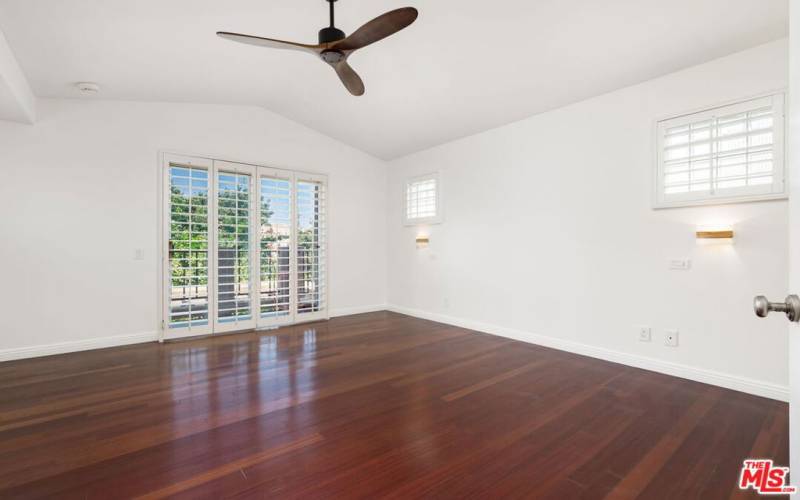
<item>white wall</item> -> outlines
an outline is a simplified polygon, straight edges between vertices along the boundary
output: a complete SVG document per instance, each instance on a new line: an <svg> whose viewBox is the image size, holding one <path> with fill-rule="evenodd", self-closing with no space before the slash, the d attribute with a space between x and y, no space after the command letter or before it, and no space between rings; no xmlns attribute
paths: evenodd
<svg viewBox="0 0 800 500"><path fill-rule="evenodd" d="M786 398L788 344L785 319L757 320L751 308L752 297L759 292L778 299L787 294L787 205L786 201L653 211L651 207L651 172L654 167L653 122L657 118L785 87L787 82L788 43L782 40L402 158L389 164L389 301L395 309L551 345L781 398ZM406 177L441 170L445 223L425 228L401 226L403 184ZM694 236L696 223L727 222L735 225L736 239L734 246L698 246ZM640 343L631 325L651 325L654 333L653 343ZM680 329L680 347L664 347L662 337L664 328ZM692 258L691 271L668 271L668 259ZM431 234L430 248L417 251L414 241L417 231Z"/></svg>
<svg viewBox="0 0 800 500"><path fill-rule="evenodd" d="M7 120L30 124L34 122L36 117L36 99L29 85L26 77L19 65L14 54L5 37L4 33L0 29L0 120Z"/></svg>
<svg viewBox="0 0 800 500"><path fill-rule="evenodd" d="M330 174L332 313L358 312L387 302L395 309L776 397L786 397L788 340L783 319L756 320L751 310L751 297L759 292L776 299L787 293L787 202L776 202L653 211L650 207L653 119L787 86L788 43L784 40L444 145L390 163L386 163L260 108L205 105L40 99L35 126L0 121L0 338L0 360L154 338L157 313L157 151L173 150ZM401 225L402 184L406 177L436 170L443 172L445 223L421 229L432 236L429 250L416 250L413 239L420 229ZM696 223L733 222L737 235L735 246L698 247L693 235ZM663 328L680 328L680 347L671 350L661 343ZM653 326L653 343L638 343L632 325ZM691 272L668 271L668 259L692 258ZM145 261L133 260L136 248L144 249Z"/></svg>
<svg viewBox="0 0 800 500"><path fill-rule="evenodd" d="M330 192L330 297L332 313L345 313L385 303L386 291L386 163L260 108L205 105L43 99L39 103L39 121L33 126L0 121L0 287L0 360L34 354L100 346L154 337L158 306L157 192L158 152L165 149L329 174ZM144 261L133 260L137 248L144 249Z"/></svg>

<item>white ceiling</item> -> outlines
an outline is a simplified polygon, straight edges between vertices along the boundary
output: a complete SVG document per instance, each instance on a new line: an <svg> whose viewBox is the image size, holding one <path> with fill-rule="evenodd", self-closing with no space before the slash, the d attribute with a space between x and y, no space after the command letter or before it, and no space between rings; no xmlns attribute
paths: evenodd
<svg viewBox="0 0 800 500"><path fill-rule="evenodd" d="M36 93L39 97L78 97L73 85L77 81L97 81L103 86L99 98L260 105L381 158L390 159L786 36L788 31L788 0L434 0L341 0L337 4L337 26L349 33L369 19L394 8L411 4L421 11L417 22L400 33L354 54L349 61L366 82L366 96L352 97L327 65L303 53L240 45L215 37L218 29L315 44L318 29L327 24L327 3L315 0L0 0L0 25Z"/></svg>

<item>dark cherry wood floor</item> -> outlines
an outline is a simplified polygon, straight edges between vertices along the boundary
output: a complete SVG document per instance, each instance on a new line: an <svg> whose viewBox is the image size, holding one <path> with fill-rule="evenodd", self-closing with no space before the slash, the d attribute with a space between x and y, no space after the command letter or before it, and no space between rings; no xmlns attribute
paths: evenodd
<svg viewBox="0 0 800 500"><path fill-rule="evenodd" d="M737 498L736 482L741 462L745 457L769 457L788 465L788 409L786 404L671 377L382 311L277 330L163 344L146 344L0 364L0 498L330 498L506 498Z"/></svg>

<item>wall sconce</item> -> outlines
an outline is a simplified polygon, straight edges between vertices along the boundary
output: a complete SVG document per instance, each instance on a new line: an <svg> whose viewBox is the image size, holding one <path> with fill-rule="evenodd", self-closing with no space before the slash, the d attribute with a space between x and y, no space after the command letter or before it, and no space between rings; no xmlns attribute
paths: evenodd
<svg viewBox="0 0 800 500"><path fill-rule="evenodd" d="M733 242L734 234L733 228L728 226L708 226L704 227L698 227L696 231L696 237L699 242L708 243L714 242L724 244Z"/></svg>
<svg viewBox="0 0 800 500"><path fill-rule="evenodd" d="M430 237L421 235L416 237L416 245L417 249L420 249L427 248L429 244L429 238Z"/></svg>

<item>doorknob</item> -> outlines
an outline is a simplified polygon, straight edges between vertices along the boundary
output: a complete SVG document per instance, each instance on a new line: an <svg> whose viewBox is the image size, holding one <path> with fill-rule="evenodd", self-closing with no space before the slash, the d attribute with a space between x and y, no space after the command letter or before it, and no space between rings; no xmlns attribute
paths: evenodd
<svg viewBox="0 0 800 500"><path fill-rule="evenodd" d="M792 322L800 322L800 298L796 295L788 295L784 302L769 302L765 296L756 296L754 300L754 310L757 316L762 317L766 317L768 313L773 311L778 312L785 312L788 319Z"/></svg>

